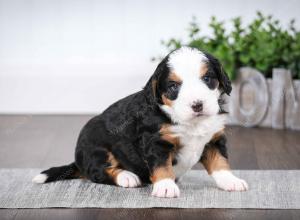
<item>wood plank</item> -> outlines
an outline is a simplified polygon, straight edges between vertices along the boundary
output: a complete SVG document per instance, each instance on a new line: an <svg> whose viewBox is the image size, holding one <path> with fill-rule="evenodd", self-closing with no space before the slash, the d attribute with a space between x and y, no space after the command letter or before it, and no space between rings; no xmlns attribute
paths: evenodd
<svg viewBox="0 0 300 220"><path fill-rule="evenodd" d="M300 137L299 138L300 131L295 131L279 130L264 128L252 129L254 137L254 143L256 154L257 161L260 169L299 169L300 165L299 149Z"/></svg>
<svg viewBox="0 0 300 220"><path fill-rule="evenodd" d="M300 219L300 210L271 210L237 209L173 209L155 208L153 209L18 209L20 210L12 209L0 209L0 215L2 220L9 220L13 219L18 220L38 220L43 219L47 220L66 219L74 219L83 220L87 219L91 220L95 219L104 220L108 219L110 220L143 219L147 220L148 219L158 220L162 219L166 220L173 219L183 220L204 219L209 220L213 219L217 220L230 219L260 220L261 219L265 220Z"/></svg>
<svg viewBox="0 0 300 220"><path fill-rule="evenodd" d="M228 150L229 162L231 166L232 169L257 169L259 168L257 163L256 154L254 146L254 142L253 131L254 129L248 129L240 127L234 126L228 126L225 131L226 132L226 136L228 140Z"/></svg>

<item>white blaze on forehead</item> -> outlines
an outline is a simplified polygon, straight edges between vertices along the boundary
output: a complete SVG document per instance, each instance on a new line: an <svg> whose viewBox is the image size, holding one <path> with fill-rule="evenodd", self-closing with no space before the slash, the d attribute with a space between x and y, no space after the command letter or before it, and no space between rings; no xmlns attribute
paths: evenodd
<svg viewBox="0 0 300 220"><path fill-rule="evenodd" d="M184 78L193 76L198 77L199 77L200 71L207 62L208 60L204 53L196 49L187 47L183 47L176 51L175 51L170 55L168 63L169 68L175 72L179 77Z"/></svg>

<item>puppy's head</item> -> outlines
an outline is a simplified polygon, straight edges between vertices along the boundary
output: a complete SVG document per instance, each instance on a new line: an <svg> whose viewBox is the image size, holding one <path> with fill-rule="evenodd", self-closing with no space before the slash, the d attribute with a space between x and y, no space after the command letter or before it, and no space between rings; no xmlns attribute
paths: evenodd
<svg viewBox="0 0 300 220"><path fill-rule="evenodd" d="M155 72L145 87L152 88L148 90L155 101L160 105L161 109L169 115L174 122L181 123L186 123L197 118L219 114L220 108L218 100L222 93L230 94L231 90L231 84L219 61L211 55L200 51L196 49L187 47L183 47L172 52L160 62Z"/></svg>

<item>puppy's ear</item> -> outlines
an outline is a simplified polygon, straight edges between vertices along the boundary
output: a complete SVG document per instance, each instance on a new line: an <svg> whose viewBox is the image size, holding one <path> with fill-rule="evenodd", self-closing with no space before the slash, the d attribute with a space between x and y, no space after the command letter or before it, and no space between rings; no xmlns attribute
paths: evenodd
<svg viewBox="0 0 300 220"><path fill-rule="evenodd" d="M223 91L224 92L228 95L230 95L230 94L232 90L231 82L227 74L224 70L222 66L221 65L220 63L220 71L216 74L218 74L218 78L220 85L220 86Z"/></svg>
<svg viewBox="0 0 300 220"><path fill-rule="evenodd" d="M146 84L144 88L144 90L146 94L149 99L150 100L157 103L161 101L160 88L159 90L161 78L161 76L167 74L169 70L168 71L167 63L168 57L166 57L159 63L155 71L151 77Z"/></svg>
<svg viewBox="0 0 300 220"><path fill-rule="evenodd" d="M224 70L221 64L218 59L207 53L205 53L205 54L209 61L209 65L211 69L212 68L216 74L219 82L219 88L220 90L228 95L230 95L232 89L231 82L227 74Z"/></svg>

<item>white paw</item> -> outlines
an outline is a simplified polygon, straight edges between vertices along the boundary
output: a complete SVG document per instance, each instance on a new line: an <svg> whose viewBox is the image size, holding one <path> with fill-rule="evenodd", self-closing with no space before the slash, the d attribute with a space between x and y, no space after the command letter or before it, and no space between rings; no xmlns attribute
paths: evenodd
<svg viewBox="0 0 300 220"><path fill-rule="evenodd" d="M39 174L33 178L32 181L34 183L42 184L45 183L46 179L47 181L48 176L45 174Z"/></svg>
<svg viewBox="0 0 300 220"><path fill-rule="evenodd" d="M220 171L215 171L212 173L212 177L214 178L216 182L218 187L224 190L229 191L245 191L249 188L247 183L243 180L233 175L230 171L222 170Z"/></svg>
<svg viewBox="0 0 300 220"><path fill-rule="evenodd" d="M153 187L152 196L160 197L165 198L170 198L179 197L180 193L180 191L178 187L173 179L164 179L154 183Z"/></svg>
<svg viewBox="0 0 300 220"><path fill-rule="evenodd" d="M141 185L141 182L138 176L135 174L129 171L123 170L117 176L116 181L117 185L124 187L136 187Z"/></svg>

